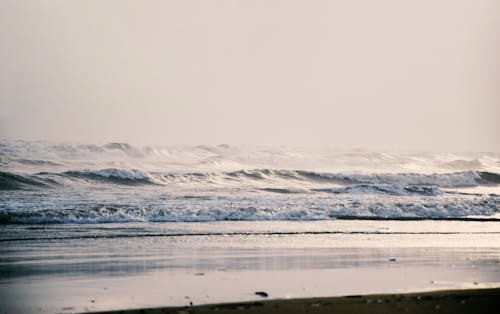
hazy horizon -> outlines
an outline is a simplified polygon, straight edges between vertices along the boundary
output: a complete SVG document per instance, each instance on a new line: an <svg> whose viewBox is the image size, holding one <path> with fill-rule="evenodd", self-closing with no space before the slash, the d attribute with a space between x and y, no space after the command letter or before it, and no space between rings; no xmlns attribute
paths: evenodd
<svg viewBox="0 0 500 314"><path fill-rule="evenodd" d="M275 1L21 1L0 1L0 138L57 142L101 143L116 142L162 146L217 144L260 146L325 147L343 149L399 149L445 151L499 151L500 117L500 41L499 30L500 4L493 0L395 1Z"/></svg>

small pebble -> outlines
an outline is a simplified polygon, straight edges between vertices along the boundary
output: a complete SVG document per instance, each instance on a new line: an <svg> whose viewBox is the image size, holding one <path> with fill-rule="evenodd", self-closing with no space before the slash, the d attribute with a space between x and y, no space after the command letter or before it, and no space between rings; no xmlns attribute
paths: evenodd
<svg viewBox="0 0 500 314"><path fill-rule="evenodd" d="M263 297L268 297L268 293L267 293L263 291L256 291L255 294L260 296Z"/></svg>

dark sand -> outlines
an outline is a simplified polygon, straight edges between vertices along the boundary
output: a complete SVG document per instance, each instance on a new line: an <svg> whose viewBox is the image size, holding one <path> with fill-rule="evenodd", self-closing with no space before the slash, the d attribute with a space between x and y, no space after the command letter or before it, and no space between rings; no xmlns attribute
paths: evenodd
<svg viewBox="0 0 500 314"><path fill-rule="evenodd" d="M372 313L454 313L500 313L500 288L493 289L455 290L419 293L354 296L319 298L276 300L266 300L249 302L181 307L172 307L105 312L99 313L130 314L141 313L145 314L166 313L276 313Z"/></svg>

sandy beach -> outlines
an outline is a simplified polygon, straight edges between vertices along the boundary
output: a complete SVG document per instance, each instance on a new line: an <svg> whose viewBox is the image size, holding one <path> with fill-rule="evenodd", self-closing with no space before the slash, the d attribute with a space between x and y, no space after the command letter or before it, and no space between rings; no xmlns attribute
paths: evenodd
<svg viewBox="0 0 500 314"><path fill-rule="evenodd" d="M424 221L337 221L266 222L148 223L85 225L2 225L0 259L0 307L7 313L70 313L116 311L167 307L175 312L195 305L196 311L211 311L214 307L206 304L240 304L222 307L227 310L244 308L249 311L275 310L274 306L282 306L284 314L290 308L320 310L311 304L332 302L358 311L357 306L399 309L397 301L379 304L378 299L400 300L396 297L330 298L351 295L395 294L449 290L460 290L451 294L432 294L434 298L465 310L458 295L471 293L471 304L492 304L499 290L466 290L500 288L499 249L499 222ZM433 308L442 303L422 303L403 296L409 308ZM256 295L256 291L267 292L267 298ZM264 302L262 306L255 307L255 302Z"/></svg>
<svg viewBox="0 0 500 314"><path fill-rule="evenodd" d="M118 314L196 313L202 314L207 313L316 313L399 313L492 313L500 304L500 288L494 289L454 290L419 293L399 294L355 295L340 297L261 301L194 306L157 308L104 312L99 313Z"/></svg>

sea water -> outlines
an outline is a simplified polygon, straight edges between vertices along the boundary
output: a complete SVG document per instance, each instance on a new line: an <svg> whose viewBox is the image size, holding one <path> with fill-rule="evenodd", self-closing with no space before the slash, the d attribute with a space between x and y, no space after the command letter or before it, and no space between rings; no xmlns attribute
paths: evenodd
<svg viewBox="0 0 500 314"><path fill-rule="evenodd" d="M7 312L25 312L68 313L84 311L251 300L259 297L253 292L264 290L273 298L305 297L455 288L491 287L500 285L500 153L470 152L455 154L408 152L378 152L358 150L235 147L226 145L187 147L149 147L118 143L97 145L16 141L2 140L0 147L0 307Z"/></svg>
<svg viewBox="0 0 500 314"><path fill-rule="evenodd" d="M290 221L327 220L343 218L460 219L477 218L496 219L499 213L500 197L500 153L472 153L454 154L350 151L231 147L226 145L170 148L140 147L119 143L100 145L56 144L4 140L0 142L0 221L4 223L98 223L121 222L181 222L286 220Z"/></svg>

